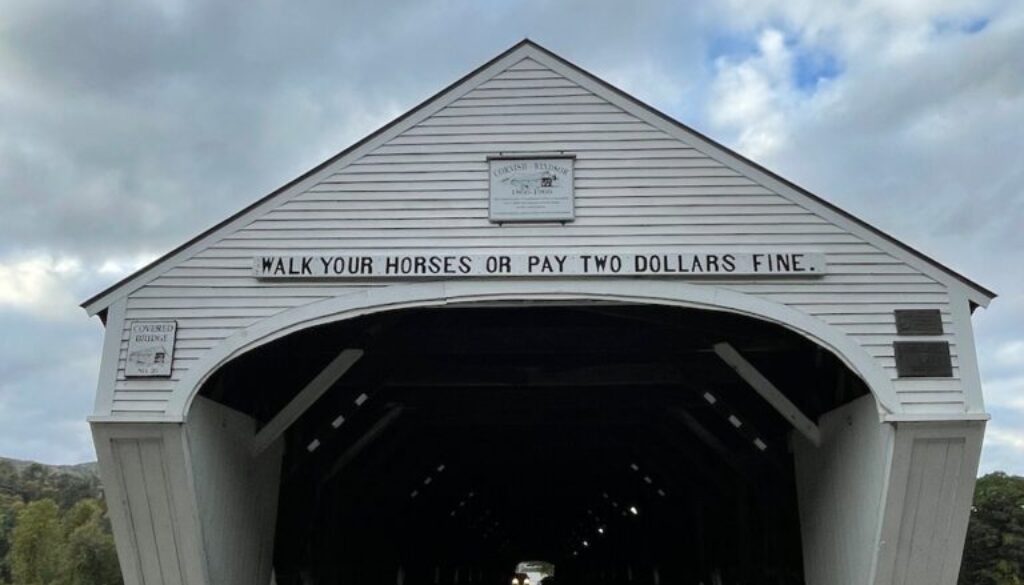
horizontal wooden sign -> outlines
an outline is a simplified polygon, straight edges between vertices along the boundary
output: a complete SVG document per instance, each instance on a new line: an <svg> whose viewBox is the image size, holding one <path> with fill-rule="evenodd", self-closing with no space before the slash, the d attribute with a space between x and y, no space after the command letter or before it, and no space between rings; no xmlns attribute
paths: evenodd
<svg viewBox="0 0 1024 585"><path fill-rule="evenodd" d="M710 277L717 276L821 276L827 271L824 254L797 252L718 253L660 252L611 254L605 253L466 254L434 254L257 256L253 258L253 275L262 279L384 279L471 277L601 276Z"/></svg>

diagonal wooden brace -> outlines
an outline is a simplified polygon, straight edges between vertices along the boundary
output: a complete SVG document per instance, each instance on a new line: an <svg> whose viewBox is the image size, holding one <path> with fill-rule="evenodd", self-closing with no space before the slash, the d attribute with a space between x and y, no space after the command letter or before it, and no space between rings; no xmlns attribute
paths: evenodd
<svg viewBox="0 0 1024 585"><path fill-rule="evenodd" d="M254 456L258 455L271 445L311 406L345 374L363 355L363 351L359 349L345 349L333 360L288 403L283 409L256 434L253 441L252 452Z"/></svg>
<svg viewBox="0 0 1024 585"><path fill-rule="evenodd" d="M713 346L715 353L725 362L736 371L739 376L745 381L798 431L816 446L820 445L821 435L818 426L806 416L752 364L748 361L730 344L726 342L720 342Z"/></svg>

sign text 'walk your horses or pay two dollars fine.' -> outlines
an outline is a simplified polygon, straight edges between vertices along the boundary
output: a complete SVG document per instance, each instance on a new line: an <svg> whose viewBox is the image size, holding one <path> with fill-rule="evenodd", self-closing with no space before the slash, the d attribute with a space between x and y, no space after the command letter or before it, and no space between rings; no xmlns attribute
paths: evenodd
<svg viewBox="0 0 1024 585"><path fill-rule="evenodd" d="M269 255L253 257L253 275L262 279L338 279L500 277L591 276L720 277L735 276L822 276L827 271L824 254L791 251L735 253L651 252L610 254L604 253L459 254L311 255Z"/></svg>

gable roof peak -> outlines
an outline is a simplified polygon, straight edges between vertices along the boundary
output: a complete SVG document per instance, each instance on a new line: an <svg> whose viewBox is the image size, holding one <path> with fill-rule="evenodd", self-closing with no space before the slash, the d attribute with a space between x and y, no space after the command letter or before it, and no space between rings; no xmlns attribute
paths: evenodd
<svg viewBox="0 0 1024 585"><path fill-rule="evenodd" d="M880 230L741 155L638 99L525 36L512 46L366 137L276 190L270 193L85 301L80 305L91 315L100 314L116 300L141 287L167 270L175 263L192 255L219 234L239 224L289 190L311 179L346 157L360 156L368 146L392 132L404 130L403 125L432 114L431 107L445 98L497 75L514 62L500 69L495 66L516 56L532 59L586 86L606 99L632 111L640 117L664 129L678 139L730 166L761 177L794 199L801 199L826 213L834 216L873 239L887 243L890 249L919 268L945 276L943 280L964 286L972 303L985 306L996 296L994 292L967 278Z"/></svg>

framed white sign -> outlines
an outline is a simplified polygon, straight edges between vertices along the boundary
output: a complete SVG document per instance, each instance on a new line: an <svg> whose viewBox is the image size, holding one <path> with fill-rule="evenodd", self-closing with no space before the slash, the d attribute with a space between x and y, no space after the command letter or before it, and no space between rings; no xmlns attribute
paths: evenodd
<svg viewBox="0 0 1024 585"><path fill-rule="evenodd" d="M125 377L169 377L171 373L177 325L175 321L132 321L130 327L125 373Z"/></svg>
<svg viewBox="0 0 1024 585"><path fill-rule="evenodd" d="M489 158L489 182L490 186L489 219L494 223L552 221L565 222L574 220L574 157L547 157L543 158Z"/></svg>

